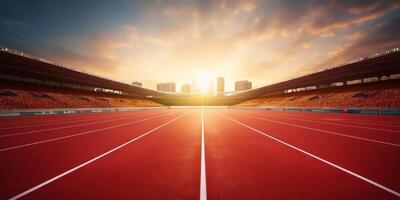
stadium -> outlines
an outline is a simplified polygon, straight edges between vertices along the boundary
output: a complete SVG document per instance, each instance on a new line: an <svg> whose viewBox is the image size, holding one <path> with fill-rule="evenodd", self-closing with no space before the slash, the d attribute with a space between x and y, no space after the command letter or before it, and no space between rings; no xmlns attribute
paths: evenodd
<svg viewBox="0 0 400 200"><path fill-rule="evenodd" d="M227 91L224 78L218 76L214 92L214 77L199 75L192 85L183 83L181 92L176 92L174 83L168 82L160 83L166 75L154 70L152 76L159 78L156 89L142 86L141 82L128 83L120 79L102 75L95 70L88 70L43 57L43 53L7 41L6 36L0 34L0 45L4 43L9 45L0 48L0 178L0 199L248 199L400 199L400 51L398 43L391 43L378 51L368 50L359 57L353 57L343 62L316 68L290 77L281 75L279 81L262 82L253 88L250 81L235 81L235 91ZM169 17L178 17L187 13L167 9L164 14ZM246 5L239 12L245 15L259 8ZM3 20L0 24L16 27L25 25ZM395 1L393 8L391 16L399 13L400 5ZM129 74L128 70L123 72L140 81L145 74ZM144 36L145 42L154 44L156 39ZM111 43L121 49L127 47L121 44ZM206 55L218 52L208 48ZM359 13L356 6L350 13ZM263 74L261 80L272 78ZM157 40L165 49L167 44ZM151 51L150 56L160 55ZM280 73L289 73L281 68ZM198 17L199 13L189 15ZM319 38L333 37L324 35Z"/></svg>

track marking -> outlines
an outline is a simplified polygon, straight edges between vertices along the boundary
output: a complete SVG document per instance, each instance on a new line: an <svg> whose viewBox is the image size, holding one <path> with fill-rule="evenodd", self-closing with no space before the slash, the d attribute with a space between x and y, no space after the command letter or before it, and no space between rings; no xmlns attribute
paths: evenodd
<svg viewBox="0 0 400 200"><path fill-rule="evenodd" d="M10 200L13 200L18 199L43 187L79 169L101 158L106 156L111 153L135 141L140 139L145 136L169 124L186 115L188 113L185 113L149 131L122 144L108 151L77 166L58 175L27 190L17 195L10 198Z"/></svg>
<svg viewBox="0 0 400 200"><path fill-rule="evenodd" d="M337 114L342 114L354 116L354 117L358 116L367 117L365 116L372 117L376 117L382 119L386 119L384 118L390 119L395 117L396 116L380 115L376 115L358 114L340 113L323 113L305 112L290 112L293 113L304 113L302 114L308 113L311 118L314 117L319 117L318 115L316 116L312 116L315 114L322 114L326 115ZM370 120L366 119L361 119L357 118L347 119L342 118L344 122L345 121L348 122L350 121L358 123L361 122L372 122L368 124L374 123L377 123L377 121ZM385 121L383 122L379 122L379 124L388 125L396 125L400 126L400 123L395 122L391 121ZM294 115L289 115L286 113L284 114L283 112L279 114L283 114L280 116L286 116L290 117ZM324 119L315 119L318 120L326 120Z"/></svg>
<svg viewBox="0 0 400 200"><path fill-rule="evenodd" d="M133 124L144 121L159 117L164 116L171 115L173 114L166 114L162 115L159 115L151 117L136 121L132 122L125 123L117 125L99 129L88 131L83 132L81 133L64 136L56 138L49 139L37 142L29 143L21 145L14 146L1 149L0 148L0 152L16 149L26 147L44 143L60 140L74 137L88 134L101 131L115 128L131 124Z"/></svg>
<svg viewBox="0 0 400 200"><path fill-rule="evenodd" d="M377 128L368 127L362 126L353 125L340 123L329 122L325 122L317 120L312 120L302 119L290 117L286 117L278 116L279 117L273 116L276 118L286 119L293 120L308 122L315 123L325 124L341 126L346 127L358 128L361 129L374 130L386 132L396 133L400 133L400 131L387 129Z"/></svg>
<svg viewBox="0 0 400 200"><path fill-rule="evenodd" d="M331 162L317 156L304 150L285 142L259 130L242 123L223 114L219 113L216 113L234 122L262 135L267 137L277 142L287 146L300 152L320 161L333 167L353 176L368 183L381 189L394 195L398 197L400 197L400 193L394 190L380 184L374 181L352 171L344 168Z"/></svg>
<svg viewBox="0 0 400 200"><path fill-rule="evenodd" d="M49 131L56 130L64 129L68 128L84 126L89 125L102 123L107 122L111 122L121 120L129 119L133 118L144 117L153 115L157 115L161 113L162 112L160 112L155 114L151 114L145 115L147 114L141 115L134 115L127 117L115 119L110 119L101 121L97 121L88 123L78 124L66 126L57 127L53 128L43 129L22 132L9 134L0 135L0 138L14 136L29 134L34 133ZM67 123L69 122L64 122Z"/></svg>
<svg viewBox="0 0 400 200"><path fill-rule="evenodd" d="M0 121L1 121L0 125L0 129L7 128L8 124L7 123L8 120L20 120L31 117L40 117L38 116L44 117L40 115L35 115L33 116L15 116L11 118L0 117ZM14 124L17 125L34 125L43 122L56 122L65 121L62 119L57 119L46 120L46 118L39 118L39 120L34 122L30 122L20 123ZM57 117L54 115L44 115L44 116L49 117ZM7 126L4 126L5 125Z"/></svg>
<svg viewBox="0 0 400 200"><path fill-rule="evenodd" d="M6 126L5 127L3 123L1 128L0 126L1 131L2 130L6 130L19 128L30 127L39 126L43 124L46 125L55 124L63 122L65 122L65 120L43 120L43 122L33 122L29 123L15 124L15 126L11 127L9 127L9 125ZM80 121L82 120L77 120ZM47 123L42 123L45 122ZM41 119L40 121L42 121Z"/></svg>
<svg viewBox="0 0 400 200"><path fill-rule="evenodd" d="M348 119L340 118L344 120L342 121L355 123L372 124L376 124L377 122L377 121L358 119ZM400 127L400 124L395 122L386 121L381 122L383 121L379 122L380 125L387 126L393 126ZM378 117L381 115L378 115L374 117ZM322 119L320 120L324 120L326 119ZM289 116L287 115L286 115L284 116ZM393 116L391 117L396 117L394 116ZM383 117L382 115L381 117Z"/></svg>
<svg viewBox="0 0 400 200"><path fill-rule="evenodd" d="M400 147L400 144L393 143L381 141L379 140L370 139L361 137L344 134L326 130L314 128L298 125L288 123L269 119L260 117L256 117L248 114L236 114L238 115L247 116L251 118L267 121L269 121L275 123L282 124L295 127L311 130L321 132L330 134L335 135L351 138L365 141L383 144L398 147Z"/></svg>
<svg viewBox="0 0 400 200"><path fill-rule="evenodd" d="M41 122L37 123L33 123L24 125L20 125L9 127L4 127L0 128L0 129L4 130L8 130L22 128L35 127L40 126L51 125L62 124L74 122L87 121L89 121L98 120L94 118L92 119L83 119L67 121L65 120L69 120L68 119L53 121L55 122L49 121L43 121L46 123Z"/></svg>
<svg viewBox="0 0 400 200"><path fill-rule="evenodd" d="M387 129L377 128L362 126L339 123L329 122L324 122L316 120L311 120L301 119L289 117L279 117L281 118L294 120L301 121L316 123L325 124L341 126L348 127L364 129L371 130L383 131L384 132L400 133L400 131Z"/></svg>
<svg viewBox="0 0 400 200"><path fill-rule="evenodd" d="M21 128L25 128L41 126L52 125L62 124L75 122L86 121L102 120L106 120L114 118L115 117L108 117L100 116L100 118L79 119L75 120L73 119L69 121L68 120L70 119L58 120L53 122L49 121L39 122L22 125L18 125L10 127L1 127L0 129L3 130L8 130ZM128 116L136 116L140 114L141 113L134 113L127 115ZM51 123L48 123L49 122Z"/></svg>
<svg viewBox="0 0 400 200"><path fill-rule="evenodd" d="M358 124L371 125L373 125L389 127L399 128L400 126L400 125L387 124L382 122L377 123L377 122L374 123L370 122L366 122L350 120L342 118L340 120L336 120L322 119L311 119L313 120L329 122L340 123Z"/></svg>
<svg viewBox="0 0 400 200"><path fill-rule="evenodd" d="M201 133L202 136L201 141L201 170L200 189L200 200L205 200L207 199L206 182L206 172L205 155L205 151L204 132L204 111L202 107L201 109Z"/></svg>

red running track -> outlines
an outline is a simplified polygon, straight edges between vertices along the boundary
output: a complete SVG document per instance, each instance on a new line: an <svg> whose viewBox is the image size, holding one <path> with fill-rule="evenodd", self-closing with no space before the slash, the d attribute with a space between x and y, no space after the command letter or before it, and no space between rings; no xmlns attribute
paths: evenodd
<svg viewBox="0 0 400 200"><path fill-rule="evenodd" d="M142 110L129 112L4 118L0 120L0 199L217 199L400 199L400 117L292 112L257 111L253 110L193 108L185 109Z"/></svg>

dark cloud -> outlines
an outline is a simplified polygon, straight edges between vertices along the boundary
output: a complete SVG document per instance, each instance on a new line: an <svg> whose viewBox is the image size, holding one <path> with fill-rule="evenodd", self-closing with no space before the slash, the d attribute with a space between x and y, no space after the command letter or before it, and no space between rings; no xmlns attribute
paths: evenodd
<svg viewBox="0 0 400 200"><path fill-rule="evenodd" d="M25 26L26 24L23 22L18 20L12 19L2 19L1 21L0 19L0 24L7 28L20 28Z"/></svg>
<svg viewBox="0 0 400 200"><path fill-rule="evenodd" d="M256 12L258 23L252 23L253 18L248 19L247 33L255 35L265 32L274 31L278 35L286 34L295 36L300 34L305 35L310 34L316 36L330 36L353 25L359 25L378 18L392 10L400 8L400 2L395 0L369 1L354 0L352 1L339 0L327 1L297 1L285 0L276 2L266 1L259 2Z"/></svg>
<svg viewBox="0 0 400 200"><path fill-rule="evenodd" d="M361 36L357 37L345 44L341 46L339 46L333 51L328 55L331 57L321 62L316 65L311 67L303 70L311 71L315 71L316 69L325 68L329 66L340 64L348 61L369 55L373 53L379 52L398 47L400 47L400 16L389 21L377 25L364 33L360 34Z"/></svg>
<svg viewBox="0 0 400 200"><path fill-rule="evenodd" d="M351 50L355 50L359 49L361 52L359 53L363 53L362 51L368 48L368 49L372 49L372 51L376 51L385 50L381 48L391 48L400 46L400 17L398 17L385 23L379 25L370 31L365 38L357 42L352 46Z"/></svg>
<svg viewBox="0 0 400 200"><path fill-rule="evenodd" d="M52 42L45 43L45 48L34 50L35 54L34 56L41 57L45 58L57 63L61 63L77 69L98 74L110 74L115 73L117 68L118 62L113 60L101 57L80 54Z"/></svg>

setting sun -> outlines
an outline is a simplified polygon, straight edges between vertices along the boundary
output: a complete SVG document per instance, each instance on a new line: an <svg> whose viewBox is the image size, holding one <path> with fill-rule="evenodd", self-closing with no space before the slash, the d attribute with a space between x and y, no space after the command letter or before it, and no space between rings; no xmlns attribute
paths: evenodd
<svg viewBox="0 0 400 200"><path fill-rule="evenodd" d="M203 93L206 93L209 89L210 91L212 78L209 74L206 73L202 73L198 75L196 85L199 90Z"/></svg>

